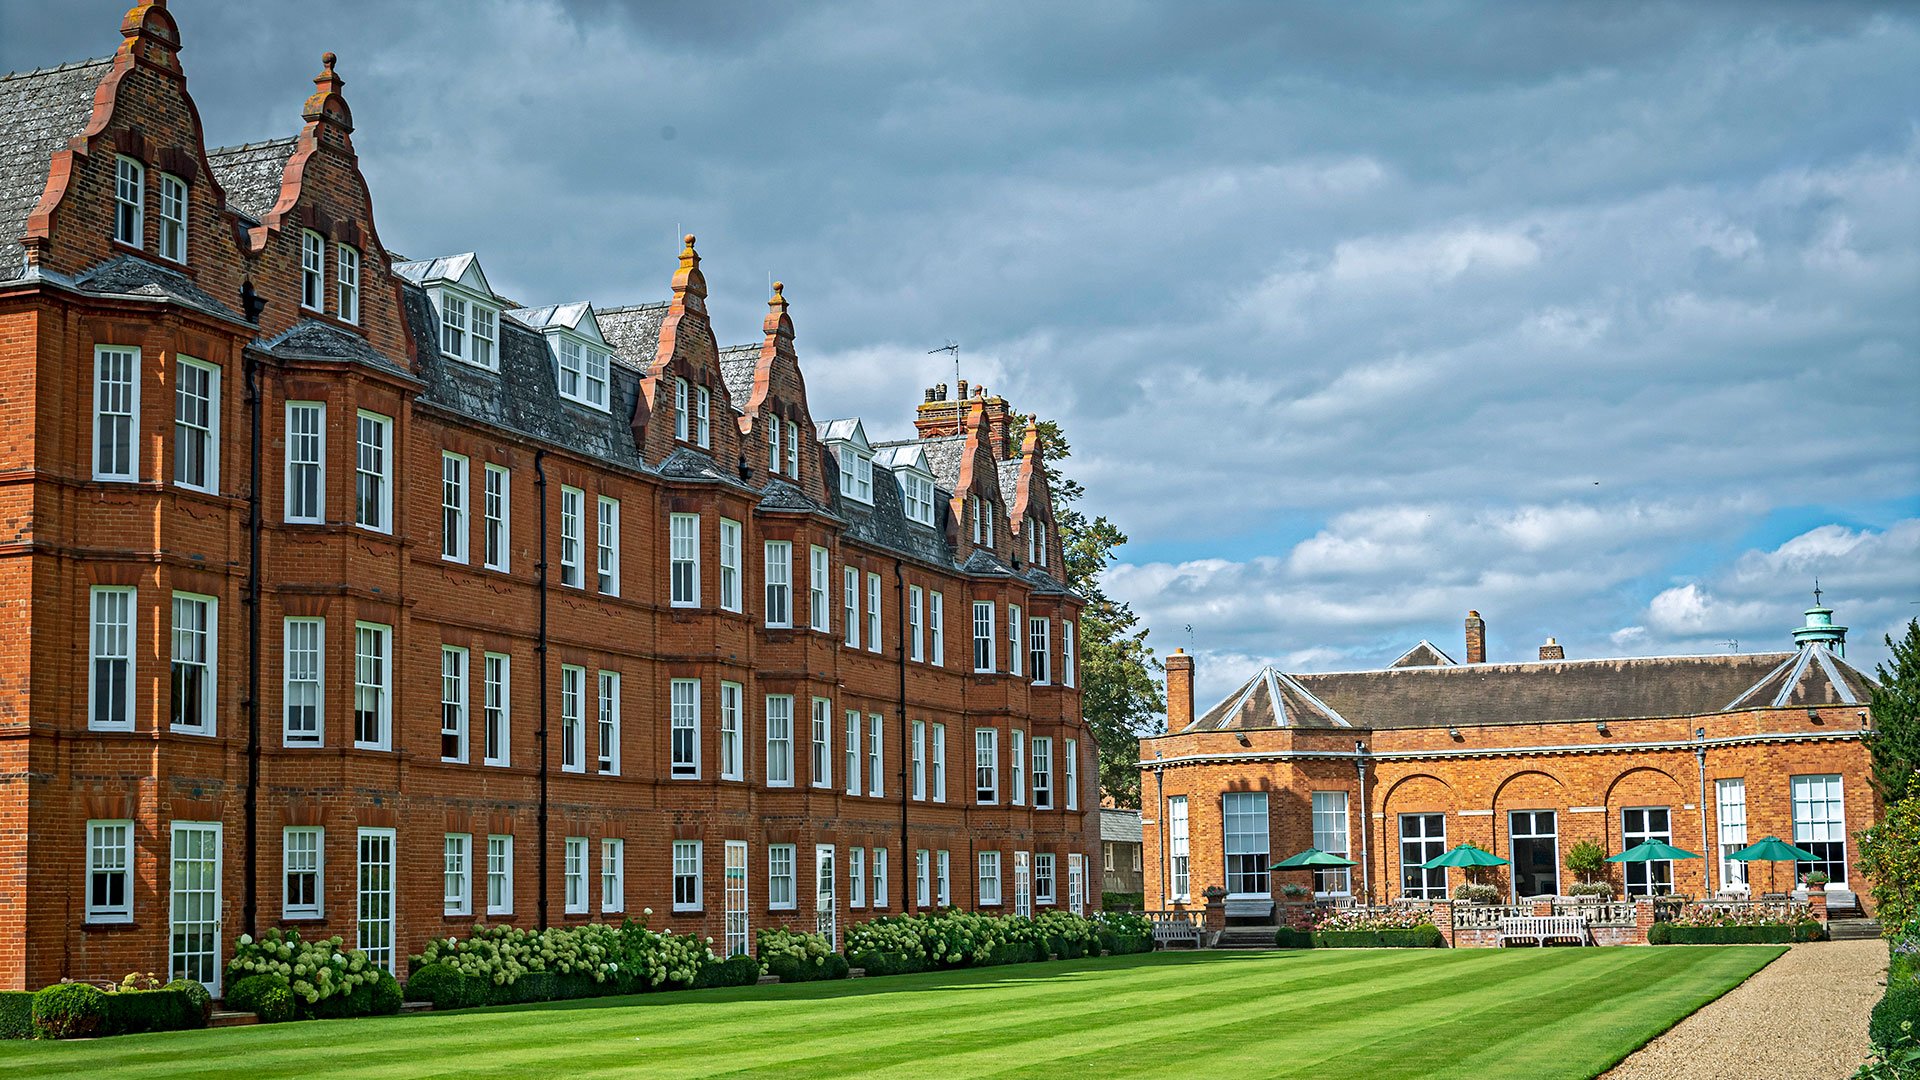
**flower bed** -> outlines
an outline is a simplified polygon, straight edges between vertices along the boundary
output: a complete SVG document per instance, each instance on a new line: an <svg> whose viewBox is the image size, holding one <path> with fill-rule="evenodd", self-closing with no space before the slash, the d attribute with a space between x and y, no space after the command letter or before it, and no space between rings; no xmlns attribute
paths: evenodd
<svg viewBox="0 0 1920 1080"><path fill-rule="evenodd" d="M1444 944L1444 937L1433 922L1431 911L1424 908L1404 906L1377 910L1359 909L1337 910L1320 919L1311 935L1311 946L1321 948L1364 947L1438 947Z"/></svg>
<svg viewBox="0 0 1920 1080"><path fill-rule="evenodd" d="M1145 952L1152 948L1151 924L1138 913L1100 913L1090 917L1049 910L1033 918L950 910L937 912L883 917L848 928L846 956L855 965L874 975L1072 958L1107 953Z"/></svg>
<svg viewBox="0 0 1920 1080"><path fill-rule="evenodd" d="M432 1002L439 1009L583 998L669 989L750 984L760 977L760 963L744 956L723 960L712 953L709 939L651 930L629 918L619 925L597 924L534 931L513 927L476 925L470 937L433 938L420 955L411 956L406 998Z"/></svg>
<svg viewBox="0 0 1920 1080"><path fill-rule="evenodd" d="M777 977L783 982L813 981L844 978L850 973L850 965L846 957L835 952L830 942L821 934L788 930L780 927L768 927L756 933L756 948L762 970Z"/></svg>
<svg viewBox="0 0 1920 1080"><path fill-rule="evenodd" d="M1885 1058L1901 1054L1910 1055L1906 1061L1894 1058L1898 1064L1920 1066L1920 920L1897 933L1889 943L1890 954L1885 994L1870 1013L1869 1036L1878 1056Z"/></svg>
<svg viewBox="0 0 1920 1080"><path fill-rule="evenodd" d="M107 990L85 983L59 983L34 992L17 991L0 994L0 1039L71 1038L186 1029L204 1027L211 1013L211 998L204 986L188 979L162 984L153 975L135 975Z"/></svg>
<svg viewBox="0 0 1920 1080"><path fill-rule="evenodd" d="M394 976L369 960L361 950L345 950L341 936L306 940L295 930L269 929L257 939L243 933L238 939L234 958L228 963L226 1004L234 1010L255 1012L263 1021L388 1015L399 1012L402 999Z"/></svg>
<svg viewBox="0 0 1920 1080"><path fill-rule="evenodd" d="M1764 944L1822 940L1825 931L1811 916L1810 909L1804 904L1774 903L1733 905L1687 905L1671 918L1653 925L1648 932L1648 944Z"/></svg>

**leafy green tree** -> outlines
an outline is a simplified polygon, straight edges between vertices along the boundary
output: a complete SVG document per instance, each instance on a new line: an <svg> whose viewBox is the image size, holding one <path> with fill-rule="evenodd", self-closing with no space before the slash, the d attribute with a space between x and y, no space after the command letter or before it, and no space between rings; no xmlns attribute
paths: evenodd
<svg viewBox="0 0 1920 1080"><path fill-rule="evenodd" d="M1920 792L1888 806L1882 820L1859 834L1859 865L1872 881L1871 892L1875 902L1875 915L1890 936L1920 927L1920 851Z"/></svg>
<svg viewBox="0 0 1920 1080"><path fill-rule="evenodd" d="M1062 474L1058 464L1071 455L1071 446L1055 421L1039 420L1038 425L1047 482L1053 498L1057 532L1062 542L1066 583L1088 601L1080 619L1079 670L1083 716L1098 746L1100 792L1120 807L1137 808L1140 804L1139 737L1164 731L1165 700L1161 666L1146 640L1147 632L1130 606L1105 595L1100 578L1128 537L1105 516L1090 517L1077 506L1085 493L1083 486ZM1015 417L1014 431L1023 431L1027 417Z"/></svg>
<svg viewBox="0 0 1920 1080"><path fill-rule="evenodd" d="M1872 692L1870 706L1875 731L1868 741L1874 783L1884 801L1890 805L1912 795L1920 795L1920 620L1910 620L1904 638L1897 644L1890 636L1884 639L1892 654L1892 666L1878 665L1876 674L1880 685Z"/></svg>

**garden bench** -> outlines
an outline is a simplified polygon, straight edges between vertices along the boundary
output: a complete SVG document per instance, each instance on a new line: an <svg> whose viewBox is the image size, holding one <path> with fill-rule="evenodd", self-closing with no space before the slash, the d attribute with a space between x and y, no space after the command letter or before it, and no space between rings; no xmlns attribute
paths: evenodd
<svg viewBox="0 0 1920 1080"><path fill-rule="evenodd" d="M1203 939L1203 929L1197 920L1186 918L1157 918L1152 920L1153 934L1156 945L1166 945L1181 941L1186 941L1196 948L1202 947Z"/></svg>
<svg viewBox="0 0 1920 1080"><path fill-rule="evenodd" d="M1504 946L1517 941L1531 941L1543 947L1550 941L1570 940L1582 946L1591 942L1588 920L1581 915L1551 915L1547 916L1523 916L1500 919L1495 946Z"/></svg>

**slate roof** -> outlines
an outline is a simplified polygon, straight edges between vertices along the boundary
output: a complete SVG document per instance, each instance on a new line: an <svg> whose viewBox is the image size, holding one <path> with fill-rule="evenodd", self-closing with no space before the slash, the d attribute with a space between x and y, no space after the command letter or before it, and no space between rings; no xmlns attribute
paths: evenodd
<svg viewBox="0 0 1920 1080"><path fill-rule="evenodd" d="M413 374L401 360L386 357L358 336L317 320L303 319L276 337L264 343L271 353L287 359L314 359L350 361L412 378Z"/></svg>
<svg viewBox="0 0 1920 1080"><path fill-rule="evenodd" d="M568 303L532 308L517 308L504 313L509 317L532 329L542 330L555 325L571 329L576 328L585 316L590 306L587 302L577 301Z"/></svg>
<svg viewBox="0 0 1920 1080"><path fill-rule="evenodd" d="M297 137L277 139L207 150L208 164L225 195L227 207L258 223L278 200L287 163L294 152Z"/></svg>
<svg viewBox="0 0 1920 1080"><path fill-rule="evenodd" d="M1108 808L1102 807L1100 811L1100 839L1105 842L1140 844L1143 840L1141 811Z"/></svg>
<svg viewBox="0 0 1920 1080"><path fill-rule="evenodd" d="M1797 652L1408 667L1358 672L1286 675L1267 668L1189 725L1187 731L1288 726L1390 728L1459 726L1684 716L1775 704L1849 704L1870 692L1871 681L1818 645Z"/></svg>
<svg viewBox="0 0 1920 1080"><path fill-rule="evenodd" d="M751 396L761 345L734 345L719 350L719 360L722 376L729 396L736 410L744 412Z"/></svg>
<svg viewBox="0 0 1920 1080"><path fill-rule="evenodd" d="M120 254L112 257L80 274L74 283L84 291L102 294L146 296L165 299L237 322L246 322L240 313L204 291L183 273L131 254Z"/></svg>
<svg viewBox="0 0 1920 1080"><path fill-rule="evenodd" d="M949 511L944 504L936 505L934 526L922 525L907 518L899 485L891 471L877 464L873 468L874 505L870 507L838 494L837 470L829 470L830 487L835 493L831 510L847 522L846 536L907 555L929 564L944 567L954 567L953 553L946 544L944 518Z"/></svg>
<svg viewBox="0 0 1920 1080"><path fill-rule="evenodd" d="M965 451L966 439L963 435L933 437L917 441L925 453L936 480L951 492L957 483L960 471L960 464Z"/></svg>
<svg viewBox="0 0 1920 1080"><path fill-rule="evenodd" d="M997 479L1003 503L1010 515L1016 503L1020 467L1021 463L1019 459L1003 459L997 462Z"/></svg>
<svg viewBox="0 0 1920 1080"><path fill-rule="evenodd" d="M0 280L12 280L24 274L25 252L21 241L27 219L43 194L52 156L83 129L91 114L95 90L112 65L111 57L104 57L0 77Z"/></svg>
<svg viewBox="0 0 1920 1080"><path fill-rule="evenodd" d="M1417 644L1390 664L1390 668L1438 666L1449 666L1457 663L1451 657L1430 642L1423 639Z"/></svg>
<svg viewBox="0 0 1920 1080"><path fill-rule="evenodd" d="M614 352L615 360L642 374L650 369L655 359L661 328L670 304L663 302L595 309L602 335Z"/></svg>

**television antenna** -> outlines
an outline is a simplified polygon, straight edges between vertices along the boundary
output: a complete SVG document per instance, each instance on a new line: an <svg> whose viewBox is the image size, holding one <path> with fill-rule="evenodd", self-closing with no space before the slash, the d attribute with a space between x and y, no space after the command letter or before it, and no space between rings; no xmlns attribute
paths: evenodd
<svg viewBox="0 0 1920 1080"><path fill-rule="evenodd" d="M944 352L950 353L953 361L955 373L954 380L955 393L960 394L960 348L959 344L949 339L944 345L928 351L927 355L931 355ZM960 403L964 406L964 402Z"/></svg>

